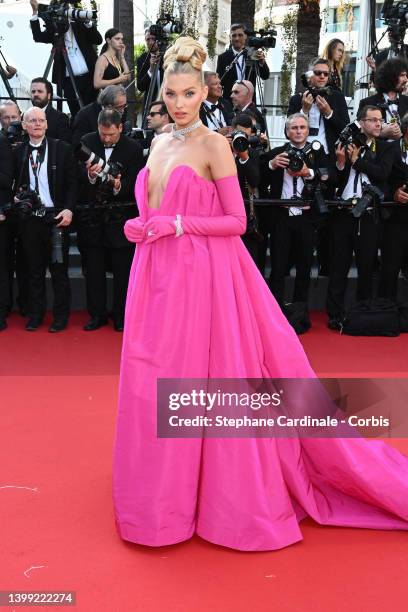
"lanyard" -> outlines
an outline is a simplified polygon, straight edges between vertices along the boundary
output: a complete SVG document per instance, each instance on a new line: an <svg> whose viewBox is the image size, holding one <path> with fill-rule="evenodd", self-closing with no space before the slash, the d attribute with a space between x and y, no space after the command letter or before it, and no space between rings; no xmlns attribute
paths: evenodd
<svg viewBox="0 0 408 612"><path fill-rule="evenodd" d="M215 114L215 111L211 111L209 107L208 106L204 104L204 110L208 120L213 124L216 129L220 129L220 128L224 127L221 116L219 119ZM219 110L220 114L222 116L222 112L220 108L219 108L215 110Z"/></svg>
<svg viewBox="0 0 408 612"><path fill-rule="evenodd" d="M36 161L34 161L33 154L33 150L30 154L29 159L35 182L35 190L38 195L39 193L39 175L41 167L43 162L43 157L41 160L40 157L38 149L37 152Z"/></svg>

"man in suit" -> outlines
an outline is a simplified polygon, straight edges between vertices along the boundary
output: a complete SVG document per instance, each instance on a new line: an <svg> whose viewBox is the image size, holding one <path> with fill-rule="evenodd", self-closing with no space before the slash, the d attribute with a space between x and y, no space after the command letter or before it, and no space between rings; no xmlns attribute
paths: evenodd
<svg viewBox="0 0 408 612"><path fill-rule="evenodd" d="M84 106L96 99L97 92L93 87L93 78L97 55L94 46L102 44L102 37L92 22L70 21L66 32L58 34L63 48L58 50L54 58L52 74L52 82L60 86L66 98L72 117L77 113L80 107L67 70L63 55L63 51L67 53L73 72L76 86ZM38 11L38 0L30 0L33 12L30 22L33 38L35 42L54 44L56 40L54 26L47 20L45 24L45 30L41 30Z"/></svg>
<svg viewBox="0 0 408 612"><path fill-rule="evenodd" d="M0 104L0 118L1 132L6 133L9 126L11 122L21 121L21 113L19 108L16 103L11 100L3 100Z"/></svg>
<svg viewBox="0 0 408 612"><path fill-rule="evenodd" d="M9 243L8 232L8 223L7 218L2 209L3 206L11 202L11 193L13 178L13 167L12 152L5 136L0 133L0 331L7 328L6 317L9 309L10 289L10 281L8 247Z"/></svg>
<svg viewBox="0 0 408 612"><path fill-rule="evenodd" d="M296 93L290 98L288 112L288 116L300 112L309 118L309 141L318 139L326 152L334 165L336 158L335 143L341 131L350 122L345 97L340 91L332 90L329 96L319 95L317 90L326 87L330 73L327 59L318 58L311 63L309 69L309 86L315 96L308 89L303 93Z"/></svg>
<svg viewBox="0 0 408 612"><path fill-rule="evenodd" d="M253 102L253 84L247 80L236 81L233 86L231 93L231 98L235 114L245 113L255 117L256 123L256 128L262 133L266 133L266 125L264 117Z"/></svg>
<svg viewBox="0 0 408 612"><path fill-rule="evenodd" d="M210 129L215 131L219 131L230 125L233 117L233 109L230 101L223 97L223 90L219 76L216 72L206 71L204 73L205 84L208 86L208 93L207 98L202 104L200 110L200 117L204 125Z"/></svg>
<svg viewBox="0 0 408 612"><path fill-rule="evenodd" d="M314 239L314 220L316 216L311 206L308 204L302 207L294 207L283 206L269 212L274 223L273 227L265 217L264 223L271 232L271 250L272 270L270 284L272 292L282 308L285 303L285 277L289 263L289 257L292 251L295 256L296 275L292 302L300 302L307 303L310 280L310 272L312 263ZM274 148L263 156L264 160L268 165L263 174L263 182L268 185L268 194L271 199L301 199L305 184L315 178L314 168L327 168L330 162L322 147L318 153L308 153L302 167L299 171L293 171L289 169L288 146L293 150L303 151L307 143L309 135L309 126L307 117L301 113L297 113L286 118L285 133L289 142L285 145Z"/></svg>
<svg viewBox="0 0 408 612"><path fill-rule="evenodd" d="M378 69L375 76L375 82L377 93L360 101L359 110L368 105L377 107L381 110L382 116L384 122L381 129L380 137L389 140L399 140L402 135L400 127L401 119L408 110L408 96L401 94L408 82L408 63L405 59L399 58L395 58L386 61L381 64Z"/></svg>
<svg viewBox="0 0 408 612"><path fill-rule="evenodd" d="M250 80L253 86L253 98L255 102L256 74L255 68L247 60L247 52L246 45L248 37L245 28L243 24L236 23L231 25L230 30L230 35L231 47L223 53L218 56L216 71L220 78L223 88L225 98L230 99L233 86L236 81ZM270 71L265 59L265 53L259 48L255 54L255 62L261 79L266 81L269 77ZM238 60L233 64L236 57Z"/></svg>
<svg viewBox="0 0 408 612"><path fill-rule="evenodd" d="M118 175L102 173L100 165L87 162L81 165L81 178L86 208L79 211L78 228L78 243L86 259L86 286L88 311L91 317L84 327L84 331L94 331L108 323L107 308L105 254L109 253L113 275L113 302L112 317L115 331L123 331L125 302L130 269L134 252L134 246L126 240L123 229L126 221L138 215L137 206L134 201L134 186L137 174L143 166L143 152L138 142L123 135L122 131L123 127L120 113L113 109L103 109L98 118L98 131L84 136L82 142L101 158L110 164L119 162L122 166Z"/></svg>
<svg viewBox="0 0 408 612"><path fill-rule="evenodd" d="M46 308L45 276L47 265L49 268L54 292L53 321L49 329L50 332L62 331L67 325L70 307L70 288L68 274L68 261L69 237L67 229L72 220L72 212L76 202L76 175L71 146L61 140L46 138L47 124L45 111L35 106L25 111L23 124L30 141L23 143L15 150L15 208L19 208L19 201L27 199L23 194L29 189L32 193L26 197L32 202L39 198L40 210L34 205L31 214L24 215L20 224L22 242L28 269L29 299L29 319L26 326L26 331L35 331L42 324Z"/></svg>
<svg viewBox="0 0 408 612"><path fill-rule="evenodd" d="M408 113L402 117L401 124L402 136L401 141L395 145L395 159L389 181L392 199L402 205L389 211L389 216L384 222L381 250L381 272L379 288L379 295L385 298L397 300L398 278L400 270L405 265L408 252L408 204L408 195L407 191L408 181Z"/></svg>
<svg viewBox="0 0 408 612"><path fill-rule="evenodd" d="M163 79L163 59L162 54L159 53L159 48L156 40L156 36L150 33L150 28L145 29L145 41L147 49L145 52L141 54L137 60L137 87L139 91L144 92L143 105L143 110L145 106L145 100L151 84L151 78L156 65L159 64L159 68L157 73L156 82L153 86L151 101L153 101L157 99Z"/></svg>
<svg viewBox="0 0 408 612"><path fill-rule="evenodd" d="M156 101L151 103L149 111L147 115L147 127L154 131L154 135L156 136L162 133L167 125L170 123L170 118L167 109L166 104L162 101Z"/></svg>
<svg viewBox="0 0 408 612"><path fill-rule="evenodd" d="M69 143L72 141L72 134L67 116L59 110L52 107L52 103L53 91L51 83L46 79L42 77L32 78L30 89L30 94L32 105L41 108L45 111L47 122L47 137L55 139L61 139Z"/></svg>
<svg viewBox="0 0 408 612"><path fill-rule="evenodd" d="M330 265L328 290L326 307L329 319L328 325L329 329L340 329L344 311L344 299L347 286L347 279L353 255L355 251L358 277L357 282L357 300L365 300L371 298L372 282L372 274L378 250L380 223L375 217L373 207L369 206L361 216L356 218L349 207L332 210L330 221L331 231L332 253ZM374 106L365 106L359 110L357 118L361 126L361 131L366 137L366 145L349 144L345 147L339 144L336 150L337 165L337 197L357 203L362 196L364 185L373 185L382 191L387 199L387 185L395 157L395 145L379 138L383 120L381 110Z"/></svg>
<svg viewBox="0 0 408 612"><path fill-rule="evenodd" d="M98 128L98 116L102 109L109 108L117 110L121 115L123 124L126 119L127 100L125 88L121 85L110 85L99 92L97 101L90 104L81 109L75 117L72 126L73 136L72 140L74 149L76 148L84 135L92 132L96 132Z"/></svg>

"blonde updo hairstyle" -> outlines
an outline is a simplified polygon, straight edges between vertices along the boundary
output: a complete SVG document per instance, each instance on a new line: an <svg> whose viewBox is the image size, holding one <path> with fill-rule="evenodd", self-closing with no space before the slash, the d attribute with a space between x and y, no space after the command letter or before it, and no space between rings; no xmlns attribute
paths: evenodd
<svg viewBox="0 0 408 612"><path fill-rule="evenodd" d="M171 47L166 52L164 56L164 79L171 74L195 74L203 86L204 84L204 78L203 65L206 59L206 53L202 45L191 37L179 37Z"/></svg>

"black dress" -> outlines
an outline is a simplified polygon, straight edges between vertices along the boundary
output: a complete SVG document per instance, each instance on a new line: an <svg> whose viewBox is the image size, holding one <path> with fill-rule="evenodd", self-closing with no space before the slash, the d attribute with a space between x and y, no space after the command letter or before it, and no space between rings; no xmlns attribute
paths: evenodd
<svg viewBox="0 0 408 612"><path fill-rule="evenodd" d="M103 74L102 79L108 81L113 80L119 77L121 73L122 72L119 72L118 68L112 64L107 60L107 65Z"/></svg>

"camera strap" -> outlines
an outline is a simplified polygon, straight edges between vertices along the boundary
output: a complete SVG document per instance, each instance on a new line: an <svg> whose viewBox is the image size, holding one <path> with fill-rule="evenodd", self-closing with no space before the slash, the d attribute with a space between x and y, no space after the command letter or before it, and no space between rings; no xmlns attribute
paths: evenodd
<svg viewBox="0 0 408 612"><path fill-rule="evenodd" d="M45 158L46 150L46 143L45 147L40 150L40 146L37 150L36 160L34 160L33 151L34 150L30 150L29 160L34 178L35 184L35 191L39 196L39 174L43 163Z"/></svg>

